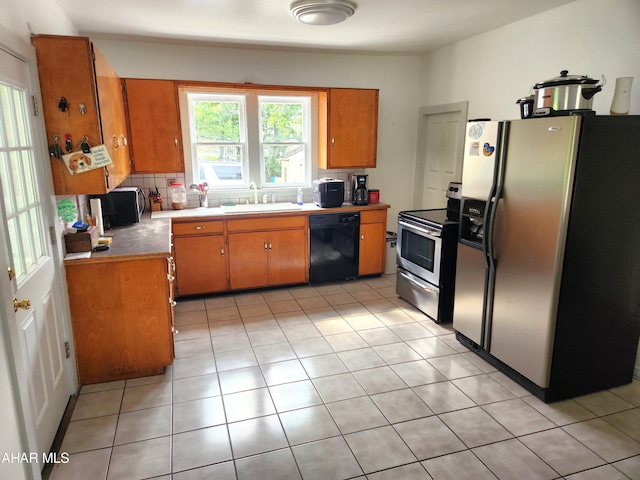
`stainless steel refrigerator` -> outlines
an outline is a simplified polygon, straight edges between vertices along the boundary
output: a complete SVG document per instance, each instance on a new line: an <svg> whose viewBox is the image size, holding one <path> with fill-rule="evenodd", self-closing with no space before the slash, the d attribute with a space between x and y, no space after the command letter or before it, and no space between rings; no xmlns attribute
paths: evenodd
<svg viewBox="0 0 640 480"><path fill-rule="evenodd" d="M498 122L472 122L468 123L463 171L461 217L458 247L453 326L458 340L547 402L630 383L640 334L640 147L640 116L561 116Z"/></svg>

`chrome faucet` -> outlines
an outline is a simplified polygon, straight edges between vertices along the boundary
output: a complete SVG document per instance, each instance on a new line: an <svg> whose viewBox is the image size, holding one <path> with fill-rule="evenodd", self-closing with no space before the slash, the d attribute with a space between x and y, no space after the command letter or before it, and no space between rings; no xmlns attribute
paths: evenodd
<svg viewBox="0 0 640 480"><path fill-rule="evenodd" d="M252 181L249 185L249 188L250 192L253 188L254 192L254 204L258 204L257 189L257 187L256 183Z"/></svg>

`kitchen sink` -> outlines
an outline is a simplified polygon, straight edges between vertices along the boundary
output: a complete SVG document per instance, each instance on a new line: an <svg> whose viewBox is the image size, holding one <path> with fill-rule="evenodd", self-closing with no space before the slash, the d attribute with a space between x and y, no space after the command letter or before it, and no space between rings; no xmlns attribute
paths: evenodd
<svg viewBox="0 0 640 480"><path fill-rule="evenodd" d="M282 203L273 203L229 205L223 205L220 207L223 213L244 213L267 212L285 211L296 210L301 210L303 206L292 203L284 202Z"/></svg>

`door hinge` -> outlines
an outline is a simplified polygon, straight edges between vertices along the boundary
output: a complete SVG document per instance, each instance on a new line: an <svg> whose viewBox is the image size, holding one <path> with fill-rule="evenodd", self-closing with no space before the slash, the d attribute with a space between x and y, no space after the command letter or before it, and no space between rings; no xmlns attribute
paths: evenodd
<svg viewBox="0 0 640 480"><path fill-rule="evenodd" d="M66 358L70 358L70 345L68 341L65 341L64 346L65 344L65 350Z"/></svg>
<svg viewBox="0 0 640 480"><path fill-rule="evenodd" d="M56 231L54 226L49 226L50 241L52 245L56 245L57 243L57 238Z"/></svg>
<svg viewBox="0 0 640 480"><path fill-rule="evenodd" d="M39 109L37 96L33 95L32 96L32 100L33 114L34 116L38 116L39 114Z"/></svg>

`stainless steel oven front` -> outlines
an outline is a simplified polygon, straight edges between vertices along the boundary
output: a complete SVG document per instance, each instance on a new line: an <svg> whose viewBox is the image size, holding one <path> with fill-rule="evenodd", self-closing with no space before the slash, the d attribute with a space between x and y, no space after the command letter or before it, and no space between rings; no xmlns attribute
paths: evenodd
<svg viewBox="0 0 640 480"><path fill-rule="evenodd" d="M440 283L440 271L442 246L441 229L423 225L401 216L398 223L397 262L399 267L432 284L437 287Z"/></svg>

